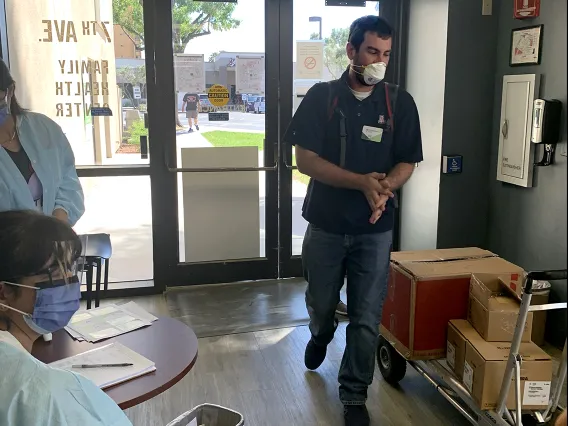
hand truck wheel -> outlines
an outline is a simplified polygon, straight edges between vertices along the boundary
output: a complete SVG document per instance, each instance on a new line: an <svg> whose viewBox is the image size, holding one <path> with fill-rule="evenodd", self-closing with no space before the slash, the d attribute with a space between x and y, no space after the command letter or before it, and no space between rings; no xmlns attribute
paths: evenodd
<svg viewBox="0 0 568 426"><path fill-rule="evenodd" d="M379 336L379 339L377 351L377 363L382 375L386 382L392 385L397 385L405 376L407 368L407 363L405 358L401 356L383 336Z"/></svg>

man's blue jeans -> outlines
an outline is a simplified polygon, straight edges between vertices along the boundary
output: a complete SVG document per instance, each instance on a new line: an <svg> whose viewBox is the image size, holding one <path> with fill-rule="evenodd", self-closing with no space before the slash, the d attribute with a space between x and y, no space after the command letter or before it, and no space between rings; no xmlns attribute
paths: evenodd
<svg viewBox="0 0 568 426"><path fill-rule="evenodd" d="M372 383L378 335L378 327L381 317L383 304L387 290L390 256L392 244L392 231L374 234L354 235L331 234L310 225L307 230L304 241L302 254L304 275L308 283L306 294L306 302L310 318L310 329L314 343L321 346L326 346L333 340L335 311L339 298L340 290L344 283L344 277L347 276L347 302L349 322L347 329L346 347L339 372L339 393L342 403L346 405L359 405L365 403L367 396L367 388Z"/></svg>

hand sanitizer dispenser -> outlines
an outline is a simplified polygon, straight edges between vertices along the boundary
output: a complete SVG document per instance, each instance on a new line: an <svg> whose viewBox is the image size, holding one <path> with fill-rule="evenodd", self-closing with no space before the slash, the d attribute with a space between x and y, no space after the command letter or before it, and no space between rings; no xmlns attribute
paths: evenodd
<svg viewBox="0 0 568 426"><path fill-rule="evenodd" d="M553 156L555 149L560 137L560 127L562 107L561 101L555 100L536 99L534 102L532 126L531 142L537 144L544 144L545 149L542 160L534 165L536 166L550 166L553 162Z"/></svg>

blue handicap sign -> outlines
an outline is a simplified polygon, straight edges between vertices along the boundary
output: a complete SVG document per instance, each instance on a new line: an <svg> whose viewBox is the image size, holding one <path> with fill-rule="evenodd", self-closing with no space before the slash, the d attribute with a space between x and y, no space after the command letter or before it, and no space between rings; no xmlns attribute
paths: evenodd
<svg viewBox="0 0 568 426"><path fill-rule="evenodd" d="M460 155L455 155L453 156L444 156L443 173L446 174L450 174L461 173L462 171L463 157Z"/></svg>

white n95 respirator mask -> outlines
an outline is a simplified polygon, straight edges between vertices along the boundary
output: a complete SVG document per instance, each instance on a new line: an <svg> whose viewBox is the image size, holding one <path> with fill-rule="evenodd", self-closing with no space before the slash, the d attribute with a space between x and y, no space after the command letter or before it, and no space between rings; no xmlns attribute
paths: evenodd
<svg viewBox="0 0 568 426"><path fill-rule="evenodd" d="M350 67L354 70L353 71L362 76L364 81L367 85L371 86L375 85L379 83L384 79L387 67L387 64L383 62L375 63L366 66L354 65ZM355 67L363 68L363 72L358 71Z"/></svg>

